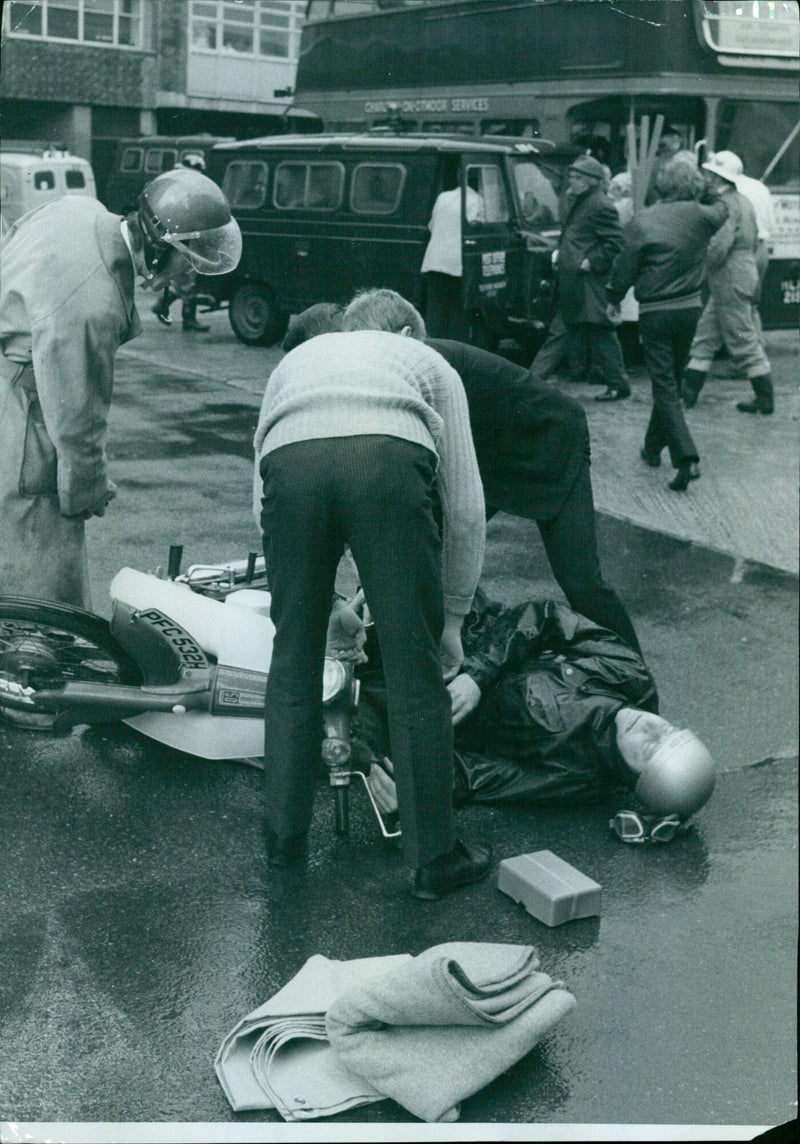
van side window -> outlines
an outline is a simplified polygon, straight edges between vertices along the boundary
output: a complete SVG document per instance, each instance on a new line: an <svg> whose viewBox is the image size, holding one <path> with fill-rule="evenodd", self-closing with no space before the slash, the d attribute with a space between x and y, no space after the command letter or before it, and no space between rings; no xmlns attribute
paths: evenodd
<svg viewBox="0 0 800 1144"><path fill-rule="evenodd" d="M354 170L351 191L351 208L355 213L374 214L390 214L396 209L400 201L406 176L406 168L399 164L387 164L365 163L357 166Z"/></svg>
<svg viewBox="0 0 800 1144"><path fill-rule="evenodd" d="M510 215L509 203L501 168L493 163L467 166L467 185L481 196L483 206L480 221L486 223L504 223L509 221Z"/></svg>
<svg viewBox="0 0 800 1144"><path fill-rule="evenodd" d="M124 150L121 161L120 168L121 172L131 173L140 171L142 169L143 153L142 149L138 147L129 147Z"/></svg>
<svg viewBox="0 0 800 1144"><path fill-rule="evenodd" d="M237 209L256 209L265 202L268 173L267 164L261 161L232 161L226 169L222 184L222 189L231 207Z"/></svg>
<svg viewBox="0 0 800 1144"><path fill-rule="evenodd" d="M173 149L154 148L147 151L145 158L145 171L149 173L156 174L170 170L177 164L177 151Z"/></svg>
<svg viewBox="0 0 800 1144"><path fill-rule="evenodd" d="M79 189L85 187L86 181L83 172L79 169L72 169L68 168L65 172L66 189Z"/></svg>
<svg viewBox="0 0 800 1144"><path fill-rule="evenodd" d="M285 162L277 167L273 196L274 206L283 209L334 210L341 205L344 180L344 166L339 162Z"/></svg>
<svg viewBox="0 0 800 1144"><path fill-rule="evenodd" d="M34 172L34 189L40 191L53 190L55 187L55 174L51 171L46 170Z"/></svg>

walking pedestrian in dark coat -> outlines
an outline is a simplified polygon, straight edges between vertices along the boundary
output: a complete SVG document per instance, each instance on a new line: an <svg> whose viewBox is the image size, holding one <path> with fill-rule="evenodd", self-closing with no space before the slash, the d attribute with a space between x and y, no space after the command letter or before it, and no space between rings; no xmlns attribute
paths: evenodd
<svg viewBox="0 0 800 1144"><path fill-rule="evenodd" d="M574 338L583 338L590 348L593 361L600 371L607 388L596 400L614 401L630 396L630 387L623 361L621 348L614 327L607 314L606 282L614 260L622 245L622 233L618 212L603 191L604 169L598 161L588 156L580 156L569 169L569 204L555 261L557 287L556 308Z"/></svg>
<svg viewBox="0 0 800 1144"><path fill-rule="evenodd" d="M617 307L632 284L639 307L639 329L645 361L652 381L653 407L640 456L651 467L660 466L662 449L666 446L677 474L668 487L675 491L685 491L691 481L699 477L697 448L686 424L680 397L683 373L702 306L700 292L709 240L727 219L727 207L714 195L705 203L697 202L698 168L681 160L672 160L658 173L657 184L662 200L635 216L624 230L625 244L614 265L607 292L613 309Z"/></svg>

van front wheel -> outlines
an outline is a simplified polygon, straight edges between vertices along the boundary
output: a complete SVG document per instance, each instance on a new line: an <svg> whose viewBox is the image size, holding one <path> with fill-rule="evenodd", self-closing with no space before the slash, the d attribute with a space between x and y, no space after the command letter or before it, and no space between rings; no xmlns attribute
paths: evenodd
<svg viewBox="0 0 800 1144"><path fill-rule="evenodd" d="M257 283L246 283L236 288L229 302L229 320L235 334L243 343L251 345L272 345L282 337L288 325L289 315L278 309L271 291L267 286Z"/></svg>

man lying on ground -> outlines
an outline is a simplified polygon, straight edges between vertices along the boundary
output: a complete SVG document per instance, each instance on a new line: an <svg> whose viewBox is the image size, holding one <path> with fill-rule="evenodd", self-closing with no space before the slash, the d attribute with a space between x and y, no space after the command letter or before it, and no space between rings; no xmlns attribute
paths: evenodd
<svg viewBox="0 0 800 1144"><path fill-rule="evenodd" d="M618 833L627 840L667 839L709 800L715 781L715 766L707 749L692 731L677 728L646 708L656 691L653 679L640 655L615 635L553 600L507 606L488 601L480 589L462 630L465 657L461 672L449 684L455 728L455 802L523 803L594 802L622 787L640 803L640 813L617 823ZM369 637L366 646L369 662L358 670L361 681L358 717L354 731L359 765L370 770L369 785L382 811L391 813L395 805L385 714L384 687L376 639Z"/></svg>

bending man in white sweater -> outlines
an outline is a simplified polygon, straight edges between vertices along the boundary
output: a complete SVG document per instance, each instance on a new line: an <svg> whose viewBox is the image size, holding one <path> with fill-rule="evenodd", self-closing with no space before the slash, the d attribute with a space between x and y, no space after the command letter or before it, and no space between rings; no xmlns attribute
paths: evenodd
<svg viewBox="0 0 800 1144"><path fill-rule="evenodd" d="M397 782L405 861L412 871L412 894L434 899L489 872L490 851L455 840L452 812L453 756L450 700L446 685L463 659L460 632L481 572L484 544L484 503L463 388L457 375L438 353L421 343L425 327L415 308L394 292L377 289L356 297L344 315L343 332L320 335L292 350L270 375L254 442L263 487L261 520L276 633L265 707L265 769L267 792L267 843L270 863L280 866L303 859L311 816L321 746L323 657L336 570L345 545L349 545L370 603L386 672L389 724ZM441 536L433 513L436 494L443 510Z"/></svg>

